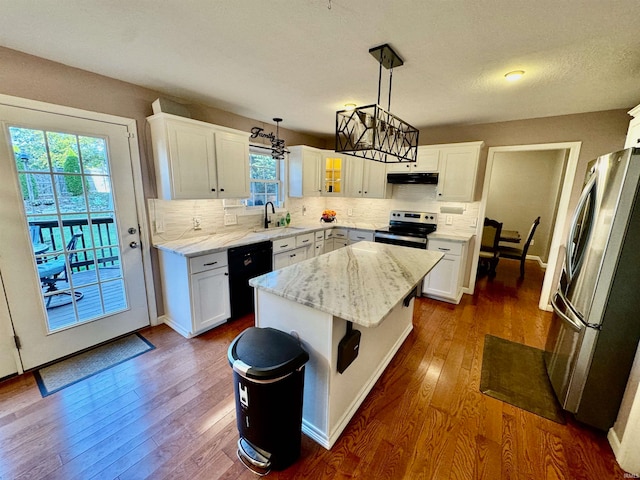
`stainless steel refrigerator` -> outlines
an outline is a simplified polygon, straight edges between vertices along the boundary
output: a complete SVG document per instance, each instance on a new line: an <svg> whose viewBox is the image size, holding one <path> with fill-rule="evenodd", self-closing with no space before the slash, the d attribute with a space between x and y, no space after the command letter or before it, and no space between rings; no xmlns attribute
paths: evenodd
<svg viewBox="0 0 640 480"><path fill-rule="evenodd" d="M564 409L574 413L577 420L602 430L608 430L615 422L640 337L640 149L632 148L600 157L591 164L585 185L576 208L565 247L565 262L558 289L552 299L554 314L546 344L545 360L549 377L558 398Z"/></svg>

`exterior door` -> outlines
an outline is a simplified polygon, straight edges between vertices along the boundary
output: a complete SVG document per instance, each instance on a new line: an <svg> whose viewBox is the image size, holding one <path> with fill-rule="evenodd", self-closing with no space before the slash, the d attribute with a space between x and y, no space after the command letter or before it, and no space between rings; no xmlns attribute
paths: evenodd
<svg viewBox="0 0 640 480"><path fill-rule="evenodd" d="M13 106L0 105L2 132L0 136L0 168L4 173L0 179L0 218L4 226L0 232L0 265L13 329L22 344L19 351L23 369L30 369L148 325L149 319L134 189L128 126Z"/></svg>
<svg viewBox="0 0 640 480"><path fill-rule="evenodd" d="M15 352L13 336L13 331L10 319L8 307L3 293L4 287L1 273L0 276L0 380L18 372L16 357L14 353Z"/></svg>

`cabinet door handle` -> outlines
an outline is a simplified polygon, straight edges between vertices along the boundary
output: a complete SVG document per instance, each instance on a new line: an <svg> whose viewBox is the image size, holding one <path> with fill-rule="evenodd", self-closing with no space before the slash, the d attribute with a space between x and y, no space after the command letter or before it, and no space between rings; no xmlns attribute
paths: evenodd
<svg viewBox="0 0 640 480"><path fill-rule="evenodd" d="M218 263L217 261L213 261L215 262L204 263L203 266L209 266L214 265Z"/></svg>
<svg viewBox="0 0 640 480"><path fill-rule="evenodd" d="M225 276L229 276L229 273L227 272L224 273Z"/></svg>
<svg viewBox="0 0 640 480"><path fill-rule="evenodd" d="M214 192L217 190L214 188L212 188L211 191Z"/></svg>
<svg viewBox="0 0 640 480"><path fill-rule="evenodd" d="M223 192L225 191L224 188L221 188L220 191Z"/></svg>

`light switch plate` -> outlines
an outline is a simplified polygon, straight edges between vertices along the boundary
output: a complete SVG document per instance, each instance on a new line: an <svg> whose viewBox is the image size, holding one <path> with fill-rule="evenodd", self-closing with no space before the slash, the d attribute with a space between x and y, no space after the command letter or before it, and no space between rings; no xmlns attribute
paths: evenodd
<svg viewBox="0 0 640 480"><path fill-rule="evenodd" d="M193 229L196 230L200 230L202 229L202 225L201 218L202 217L196 216L194 217L193 218Z"/></svg>
<svg viewBox="0 0 640 480"><path fill-rule="evenodd" d="M451 215L447 215L446 218L446 225L452 225L453 223L453 216Z"/></svg>
<svg viewBox="0 0 640 480"><path fill-rule="evenodd" d="M155 229L156 233L164 233L165 229L164 221L164 217L162 216L157 216L155 222Z"/></svg>

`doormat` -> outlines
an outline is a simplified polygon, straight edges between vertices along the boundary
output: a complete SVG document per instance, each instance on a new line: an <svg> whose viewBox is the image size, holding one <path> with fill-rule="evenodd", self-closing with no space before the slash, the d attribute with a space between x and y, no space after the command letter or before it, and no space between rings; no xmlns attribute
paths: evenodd
<svg viewBox="0 0 640 480"><path fill-rule="evenodd" d="M564 413L555 395L546 371L542 350L489 335L485 335L480 389L482 393L561 424L565 424Z"/></svg>
<svg viewBox="0 0 640 480"><path fill-rule="evenodd" d="M117 365L151 350L156 347L139 334L135 333L91 349L35 371L34 375L42 396L45 397Z"/></svg>

